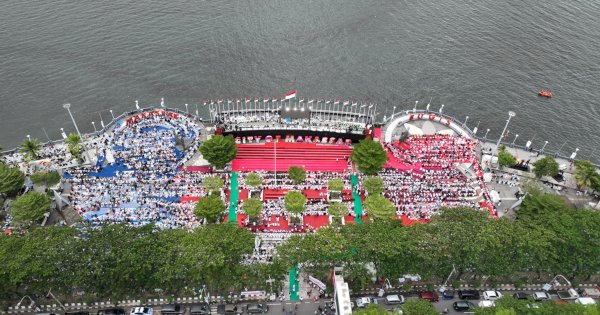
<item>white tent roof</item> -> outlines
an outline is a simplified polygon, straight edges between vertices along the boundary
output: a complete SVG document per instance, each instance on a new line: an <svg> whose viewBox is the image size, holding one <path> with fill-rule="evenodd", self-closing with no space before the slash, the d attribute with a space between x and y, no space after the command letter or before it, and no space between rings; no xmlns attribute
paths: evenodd
<svg viewBox="0 0 600 315"><path fill-rule="evenodd" d="M450 135L451 136L455 135L455 131L451 129L445 129L437 131L438 134L446 135Z"/></svg>
<svg viewBox="0 0 600 315"><path fill-rule="evenodd" d="M423 135L423 131L422 129L411 124L406 123L404 126L408 131L409 134L412 135Z"/></svg>

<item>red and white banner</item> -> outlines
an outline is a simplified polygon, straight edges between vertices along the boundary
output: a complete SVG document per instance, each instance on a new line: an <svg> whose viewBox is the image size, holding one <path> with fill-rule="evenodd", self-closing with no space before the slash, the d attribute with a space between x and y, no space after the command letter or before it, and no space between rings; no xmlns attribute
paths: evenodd
<svg viewBox="0 0 600 315"><path fill-rule="evenodd" d="M295 90L285 94L285 100L288 100L296 97L296 95L297 91Z"/></svg>

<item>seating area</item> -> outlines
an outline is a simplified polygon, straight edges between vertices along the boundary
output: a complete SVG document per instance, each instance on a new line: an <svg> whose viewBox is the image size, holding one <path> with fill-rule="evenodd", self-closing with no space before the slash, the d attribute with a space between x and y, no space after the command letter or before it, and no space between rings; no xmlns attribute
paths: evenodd
<svg viewBox="0 0 600 315"><path fill-rule="evenodd" d="M232 163L232 171L251 171L258 170L273 171L277 170L279 172L287 171L290 166L304 166L305 169L311 171L323 171L344 172L348 170L348 162L351 151L350 148L344 145L324 145L313 143L291 143L282 142L278 143L238 144L238 151L237 156Z"/></svg>

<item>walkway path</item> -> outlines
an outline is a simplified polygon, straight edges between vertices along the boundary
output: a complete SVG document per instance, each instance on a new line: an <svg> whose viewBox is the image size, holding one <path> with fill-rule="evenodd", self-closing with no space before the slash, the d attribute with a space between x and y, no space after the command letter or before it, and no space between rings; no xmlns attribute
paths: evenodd
<svg viewBox="0 0 600 315"><path fill-rule="evenodd" d="M237 173L233 172L231 174L230 198L229 204L229 208L228 221L236 223L237 221L237 208L239 191L238 190L238 177Z"/></svg>
<svg viewBox="0 0 600 315"><path fill-rule="evenodd" d="M290 270L289 275L290 282L289 286L290 296L290 300L295 301L299 300L299 285L297 267L295 267Z"/></svg>
<svg viewBox="0 0 600 315"><path fill-rule="evenodd" d="M363 213L362 208L362 203L361 199L360 194L357 193L358 189L357 190L358 184L358 178L353 173L350 178L351 179L352 189L352 194L354 199L355 223L357 224L361 224L363 223L362 218Z"/></svg>

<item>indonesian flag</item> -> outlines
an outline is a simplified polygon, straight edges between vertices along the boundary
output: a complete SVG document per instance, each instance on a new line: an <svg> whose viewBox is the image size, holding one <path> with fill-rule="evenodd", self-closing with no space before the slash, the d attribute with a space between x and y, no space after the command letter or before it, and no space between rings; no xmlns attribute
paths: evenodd
<svg viewBox="0 0 600 315"><path fill-rule="evenodd" d="M287 100L287 98L281 98L281 101L283 101Z"/></svg>
<svg viewBox="0 0 600 315"><path fill-rule="evenodd" d="M269 102L269 98L264 98L263 102L265 103Z"/></svg>
<svg viewBox="0 0 600 315"><path fill-rule="evenodd" d="M237 101L238 105L241 101L241 99L237 99L236 103Z"/></svg>
<svg viewBox="0 0 600 315"><path fill-rule="evenodd" d="M210 104L214 104L214 100L211 99L210 102Z"/></svg>
<svg viewBox="0 0 600 315"><path fill-rule="evenodd" d="M221 99L219 99L218 102L220 104L224 101Z"/></svg>
<svg viewBox="0 0 600 315"><path fill-rule="evenodd" d="M363 102L361 105L361 108L365 108L367 105L367 104Z"/></svg>
<svg viewBox="0 0 600 315"><path fill-rule="evenodd" d="M245 103L249 103L251 100L248 98L246 98L245 101Z"/></svg>
<svg viewBox="0 0 600 315"><path fill-rule="evenodd" d="M374 105L372 103L369 105L369 109L373 107Z"/></svg>
<svg viewBox="0 0 600 315"><path fill-rule="evenodd" d="M348 106L350 103L350 101L349 100L345 100L343 103L344 106Z"/></svg>
<svg viewBox="0 0 600 315"><path fill-rule="evenodd" d="M337 105L341 102L339 100L335 100L334 103L334 105Z"/></svg>
<svg viewBox="0 0 600 315"><path fill-rule="evenodd" d="M323 99L318 99L317 104L319 103L323 103Z"/></svg>
<svg viewBox="0 0 600 315"><path fill-rule="evenodd" d="M308 104L312 104L314 101L314 99L310 99L308 102Z"/></svg>
<svg viewBox="0 0 600 315"><path fill-rule="evenodd" d="M206 106L207 105L207 101L204 101L203 104L203 106Z"/></svg>
<svg viewBox="0 0 600 315"><path fill-rule="evenodd" d="M356 102L355 100L353 103L352 101L352 106L357 106L358 104L357 100Z"/></svg>
<svg viewBox="0 0 600 315"><path fill-rule="evenodd" d="M330 104L331 102L330 98L329 100L328 98L326 101L326 104Z"/></svg>
<svg viewBox="0 0 600 315"><path fill-rule="evenodd" d="M227 102L230 106L232 104L232 100L230 99L229 98Z"/></svg>
<svg viewBox="0 0 600 315"><path fill-rule="evenodd" d="M292 98L296 98L296 95L297 91L295 90L285 94L285 100L292 99Z"/></svg>
<svg viewBox="0 0 600 315"><path fill-rule="evenodd" d="M254 101L256 104L259 100L259 98L255 98Z"/></svg>
<svg viewBox="0 0 600 315"><path fill-rule="evenodd" d="M302 98L298 101L301 103L305 102L304 101L304 98Z"/></svg>

